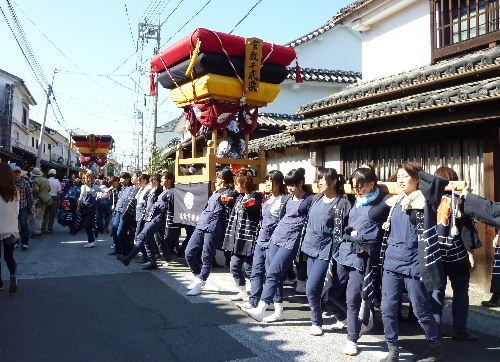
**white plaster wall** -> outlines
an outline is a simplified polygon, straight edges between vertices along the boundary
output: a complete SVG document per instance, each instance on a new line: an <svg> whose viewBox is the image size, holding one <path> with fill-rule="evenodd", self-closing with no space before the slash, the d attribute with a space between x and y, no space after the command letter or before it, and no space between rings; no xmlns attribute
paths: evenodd
<svg viewBox="0 0 500 362"><path fill-rule="evenodd" d="M307 149L288 148L282 153L270 151L266 153L267 161L267 171L275 170L279 170L285 175L291 170L301 167L306 170L305 181L309 184L313 183L315 176L316 168L311 165L309 154L309 150Z"/></svg>
<svg viewBox="0 0 500 362"><path fill-rule="evenodd" d="M342 25L338 25L319 36L295 47L300 66L304 68L312 68L338 70L353 71L360 72L362 68L361 59L361 37L360 33Z"/></svg>
<svg viewBox="0 0 500 362"><path fill-rule="evenodd" d="M277 98L271 103L268 106L260 108L260 112L273 113L293 114L298 111L299 107L311 102L328 96L346 87L348 85L340 84L313 82L296 83L292 80L288 80L281 84L281 91Z"/></svg>
<svg viewBox="0 0 500 362"><path fill-rule="evenodd" d="M341 160L340 145L335 145L333 146L329 146L324 148L324 167L327 168L333 168L339 173L343 173Z"/></svg>
<svg viewBox="0 0 500 362"><path fill-rule="evenodd" d="M431 63L430 13L430 9L428 0L421 0L402 9L396 13L376 23L369 30L362 32L362 76L364 81L399 73Z"/></svg>

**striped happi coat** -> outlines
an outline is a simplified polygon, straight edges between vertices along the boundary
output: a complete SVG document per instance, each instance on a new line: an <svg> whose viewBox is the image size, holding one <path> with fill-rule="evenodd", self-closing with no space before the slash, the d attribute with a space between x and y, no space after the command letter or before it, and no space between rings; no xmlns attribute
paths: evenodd
<svg viewBox="0 0 500 362"><path fill-rule="evenodd" d="M254 249L258 234L261 215L262 199L262 195L253 191L248 199L243 200L244 195L239 195L236 200L230 215L222 249L237 255L248 256L253 254Z"/></svg>

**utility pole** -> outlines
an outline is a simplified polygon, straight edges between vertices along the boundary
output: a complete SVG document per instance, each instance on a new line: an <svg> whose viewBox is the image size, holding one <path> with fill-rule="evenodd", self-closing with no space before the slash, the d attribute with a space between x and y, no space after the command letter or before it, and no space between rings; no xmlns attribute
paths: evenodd
<svg viewBox="0 0 500 362"><path fill-rule="evenodd" d="M46 104L44 115L44 118L41 127L39 138L37 156L35 167L40 168L41 162L42 153L45 128L46 120L47 116L48 106L50 103L50 97L52 94L52 85L53 85L56 71L56 69L54 69L53 77L52 80L52 84L49 85L48 86Z"/></svg>
<svg viewBox="0 0 500 362"><path fill-rule="evenodd" d="M72 137L72 134L73 136L72 130L69 130L69 136L68 153L67 170L66 175L69 180L70 173L71 161Z"/></svg>
<svg viewBox="0 0 500 362"><path fill-rule="evenodd" d="M161 27L160 16L158 16L158 25L151 24L146 22L139 23L139 28L138 37L141 39L152 39L156 40L156 46L154 54L160 53L160 42L161 38L160 31ZM158 81L156 78L155 85L156 93L154 103L154 117L153 140L153 149L156 145L157 132L156 131L158 119Z"/></svg>

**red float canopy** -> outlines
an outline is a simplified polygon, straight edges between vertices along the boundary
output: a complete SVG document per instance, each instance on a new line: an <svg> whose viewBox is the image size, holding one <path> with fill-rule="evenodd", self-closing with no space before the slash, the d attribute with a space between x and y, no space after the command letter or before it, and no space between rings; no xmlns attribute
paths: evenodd
<svg viewBox="0 0 500 362"><path fill-rule="evenodd" d="M152 71L159 72L189 58L196 44L198 38L201 40L200 52L211 52L224 54L223 49L231 56L245 57L245 38L238 36L217 32L202 28L199 28L190 35L180 40L152 58L151 63ZM287 66L295 59L296 55L294 48L264 42L262 50L262 59L266 59L266 63L270 63Z"/></svg>

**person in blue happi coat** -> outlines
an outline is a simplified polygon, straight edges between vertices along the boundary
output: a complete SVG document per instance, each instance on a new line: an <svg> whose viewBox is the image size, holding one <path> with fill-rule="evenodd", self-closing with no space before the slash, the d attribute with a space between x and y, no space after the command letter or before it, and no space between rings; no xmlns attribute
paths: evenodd
<svg viewBox="0 0 500 362"><path fill-rule="evenodd" d="M113 217L111 236L112 236L115 249L110 255L121 255L121 244L119 240L119 236L126 235L126 229L122 219L123 212L130 193L132 189L132 180L131 175L127 172L122 172L120 175L120 189L118 193L117 198L116 205L114 209L114 219Z"/></svg>
<svg viewBox="0 0 500 362"><path fill-rule="evenodd" d="M254 248L258 234L261 217L262 195L254 190L254 185L252 175L247 173L246 168L241 168L236 175L234 179L235 189L239 194L232 209L227 226L222 250L231 252L230 271L234 279L239 292L230 299L234 301L246 301L248 297L246 287L246 277L250 278L251 274Z"/></svg>
<svg viewBox="0 0 500 362"><path fill-rule="evenodd" d="M446 186L450 181L423 172L422 167L414 162L406 162L397 166L397 182L402 192L389 198L386 202L390 207L389 216L383 226L385 233L381 249L381 263L383 267L381 307L385 338L389 349L388 355L380 361L387 362L399 361L398 339L399 335L399 322L398 318L402 294L406 287L412 305L413 311L425 333L430 348L415 360L423 362L435 362L443 359L439 326L433 315L429 293L433 290L442 288L444 284L444 275L440 248L436 232L437 210Z"/></svg>
<svg viewBox="0 0 500 362"><path fill-rule="evenodd" d="M157 269L158 267L156 260L154 244L154 235L164 229L165 225L165 219L167 204L167 192L166 190L171 181L170 175L172 174L166 171L161 174L161 188L154 183L157 187L150 192L145 209L144 224L141 231L137 236L133 247L129 253L125 256L119 256L116 258L126 266L128 266L130 262L139 252L144 245L147 244L146 251L148 261L143 265L142 269L147 270ZM159 177L154 175L153 179L157 179Z"/></svg>
<svg viewBox="0 0 500 362"><path fill-rule="evenodd" d="M310 205L308 219L304 239L301 248L302 252L307 256L307 270L308 278L306 286L306 292L311 312L312 325L308 334L316 336L323 335L323 322L322 315L323 309L322 296L324 288L325 280L332 255L341 239L344 227L346 225L351 204L344 193L345 178L332 168L319 168L317 176L317 183L320 193L311 197L309 201Z"/></svg>
<svg viewBox="0 0 500 362"><path fill-rule="evenodd" d="M375 275L378 271L378 261L383 233L382 224L387 217L388 209L384 202L391 196L382 192L377 185L377 177L371 166L362 166L354 171L350 178L356 200L354 205L349 212L344 234L333 256L336 262L336 282L333 286L333 298L338 307L346 310L347 340L342 352L347 355L358 355L358 349L357 342L361 335L373 328L373 316L372 307L375 294Z"/></svg>
<svg viewBox="0 0 500 362"><path fill-rule="evenodd" d="M238 194L234 190L233 175L230 169L226 168L217 173L216 185L220 188L210 196L207 204L200 217L188 243L185 252L186 260L192 272L197 279L189 285L187 295L193 296L198 295L202 292L202 288L210 274L217 244L222 244L222 242L227 225L229 214Z"/></svg>
<svg viewBox="0 0 500 362"><path fill-rule="evenodd" d="M251 287L250 294L247 301L243 303L235 303L240 309L243 308L249 309L257 306L261 296L265 280L266 272L269 266L269 259L268 255L269 245L269 241L280 219L280 214L286 194L286 187L284 183L284 177L283 173L277 170L272 170L266 176L266 192L268 195L264 200L262 207L262 218L259 232L255 248L252 263L251 278Z"/></svg>
<svg viewBox="0 0 500 362"><path fill-rule="evenodd" d="M282 304L283 302L283 282L285 274L291 266L299 250L302 235L307 219L309 203L307 199L312 194L305 187L305 169L300 168L289 171L284 180L290 194L283 206L284 211L284 215L279 222L270 239L269 253L270 265L267 271L265 282L259 303L255 308L246 309L242 307L242 311L257 321L263 321L265 312L270 304L274 301L275 311L266 321L272 322L284 319Z"/></svg>

